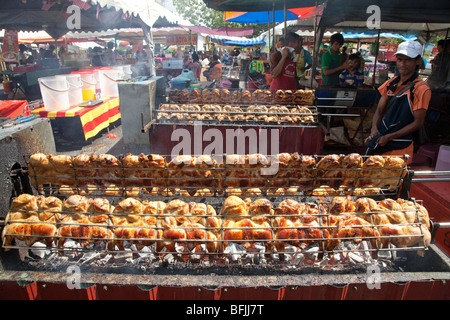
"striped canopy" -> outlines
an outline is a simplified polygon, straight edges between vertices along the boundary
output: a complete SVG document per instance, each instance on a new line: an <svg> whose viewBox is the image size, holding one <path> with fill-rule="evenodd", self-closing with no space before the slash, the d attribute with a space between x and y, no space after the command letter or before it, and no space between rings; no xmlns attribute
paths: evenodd
<svg viewBox="0 0 450 320"><path fill-rule="evenodd" d="M242 37L229 37L225 36L209 35L212 41L222 45L246 46L251 46L256 45L265 44L265 35L250 39Z"/></svg>
<svg viewBox="0 0 450 320"><path fill-rule="evenodd" d="M271 11L247 12L242 12L226 11L224 20L226 21L240 23L256 24L273 23L274 12L275 14L275 21L276 23L284 21L284 10L276 10L275 12ZM317 8L316 6L311 7L286 9L286 20L296 20L302 17L308 16L314 13Z"/></svg>

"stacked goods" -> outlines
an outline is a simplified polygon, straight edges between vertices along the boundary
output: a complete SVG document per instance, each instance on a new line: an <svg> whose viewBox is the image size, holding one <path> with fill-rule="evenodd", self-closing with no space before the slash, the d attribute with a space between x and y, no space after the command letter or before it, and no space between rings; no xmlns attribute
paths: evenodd
<svg viewBox="0 0 450 320"><path fill-rule="evenodd" d="M270 123L274 122L279 124L284 123L313 123L317 122L311 107L303 106L292 107L282 106L251 105L247 107L242 107L229 105L209 104L200 105L194 104L162 104L157 112L157 119L192 120L196 120L200 121L204 120L231 121L229 122L243 121L247 122L252 121Z"/></svg>
<svg viewBox="0 0 450 320"><path fill-rule="evenodd" d="M287 198L277 205L264 198L253 200L230 196L220 203L220 213L212 206L206 203L186 202L176 199L165 202L126 198L114 206L106 199L72 195L64 201L55 198L22 194L14 200L7 216L2 236L5 249L9 249L15 239L18 247L22 240L28 248L37 242L45 242L47 246L62 250L69 249L65 244L70 238L84 248L90 245L97 245L98 250L121 251L134 245L136 251L151 245L154 252L203 253L223 254L232 243L240 245L247 249L255 249L256 244L265 246L265 252L285 252L287 245L301 248L315 244L324 252L338 252L340 242L360 243L366 241L372 251L394 248L425 249L431 242L430 222L427 210L421 205L411 201L387 199L377 202L370 198L360 198L355 201L348 197L333 197L329 203L306 203Z"/></svg>
<svg viewBox="0 0 450 320"><path fill-rule="evenodd" d="M231 102L234 104L265 104L269 105L274 104L311 106L314 105L315 98L315 94L313 90L299 90L295 91L287 90L279 90L275 91L258 89L252 92L248 90L236 90L232 92L227 89L194 89L191 91L187 89L181 90L172 90L169 94L169 102L179 104L191 103L196 104L228 104Z"/></svg>
<svg viewBox="0 0 450 320"><path fill-rule="evenodd" d="M324 156L309 156L296 153L282 153L272 156L266 156L262 154L215 156L194 156L186 155L174 157L171 161L160 155L134 155L128 154L120 158L110 155L80 155L73 157L65 155L57 156L38 153L31 155L29 163L29 172L32 184L36 189L41 190L42 186L49 184L59 189L59 193L68 195L76 193L83 195L89 195L96 191L113 196L137 196L141 187L144 192L156 194L169 193L173 195L180 191L184 190L182 194L188 196L204 196L216 194L251 195L293 195L299 193L315 196L356 195L360 196L398 189L403 178L407 171L405 158L397 156L373 156L365 157L355 153L344 155L333 154Z"/></svg>

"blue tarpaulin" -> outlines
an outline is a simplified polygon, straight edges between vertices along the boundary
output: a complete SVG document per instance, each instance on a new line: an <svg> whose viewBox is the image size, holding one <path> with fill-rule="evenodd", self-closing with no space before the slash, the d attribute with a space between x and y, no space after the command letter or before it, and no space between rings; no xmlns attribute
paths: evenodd
<svg viewBox="0 0 450 320"><path fill-rule="evenodd" d="M255 38L250 38L252 39L241 37L232 37L220 36L210 35L211 40L220 44L225 45L246 46L258 45L265 44L265 35L260 36Z"/></svg>

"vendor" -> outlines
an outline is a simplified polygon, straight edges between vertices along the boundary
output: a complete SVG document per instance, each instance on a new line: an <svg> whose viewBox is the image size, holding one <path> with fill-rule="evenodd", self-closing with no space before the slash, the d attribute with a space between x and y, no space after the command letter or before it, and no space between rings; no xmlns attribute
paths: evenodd
<svg viewBox="0 0 450 320"><path fill-rule="evenodd" d="M409 163L412 162L414 147L412 134L423 126L426 114L431 97L431 91L427 83L422 80L418 77L418 71L422 61L422 47L418 41L407 41L400 44L396 53L397 60L396 65L399 71L399 75L387 81L382 85L378 89L381 95L372 123L371 135L366 139L367 146L366 154L399 155L409 154Z"/></svg>
<svg viewBox="0 0 450 320"><path fill-rule="evenodd" d="M312 66L312 60L311 55L307 50L303 48L303 39L300 35L298 44L296 48L295 47L296 61L296 70L298 79L300 84L302 83L300 82L305 80L305 71Z"/></svg>
<svg viewBox="0 0 450 320"><path fill-rule="evenodd" d="M283 47L283 48L272 53L270 57L270 72L272 77L272 81L269 89L273 91L280 90L297 90L297 82L296 63L295 48L299 47L300 36L293 32L290 32L286 37L285 42L287 46Z"/></svg>
<svg viewBox="0 0 450 320"><path fill-rule="evenodd" d="M339 33L336 33L331 36L330 41L330 47L328 51L323 54L321 59L322 75L322 81L321 85L327 87L335 87L339 86L339 77L340 73L348 67L348 62L341 63L340 47L344 44L344 40L343 36Z"/></svg>
<svg viewBox="0 0 450 320"><path fill-rule="evenodd" d="M222 66L219 60L219 56L217 55L213 55L212 60L212 61L209 65L209 69L204 71L203 75L207 78L208 81L212 81L211 80L220 78L222 74Z"/></svg>

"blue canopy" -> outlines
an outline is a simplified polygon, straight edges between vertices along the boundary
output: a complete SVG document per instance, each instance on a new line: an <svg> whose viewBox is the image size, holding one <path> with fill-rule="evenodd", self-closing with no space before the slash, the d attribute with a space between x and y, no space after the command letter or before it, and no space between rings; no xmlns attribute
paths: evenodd
<svg viewBox="0 0 450 320"><path fill-rule="evenodd" d="M210 35L210 38L214 41L220 44L225 45L246 46L250 46L257 45L266 44L265 38L265 34L258 37L249 39L250 38L238 37L230 37L222 36Z"/></svg>
<svg viewBox="0 0 450 320"><path fill-rule="evenodd" d="M416 35L409 35L393 33L383 32L381 34L380 32L380 37L385 38L396 38L401 39L404 41L410 41L418 39ZM372 33L368 32L355 33L349 32L343 32L342 34L344 38L360 38L377 37L377 33L376 32Z"/></svg>

